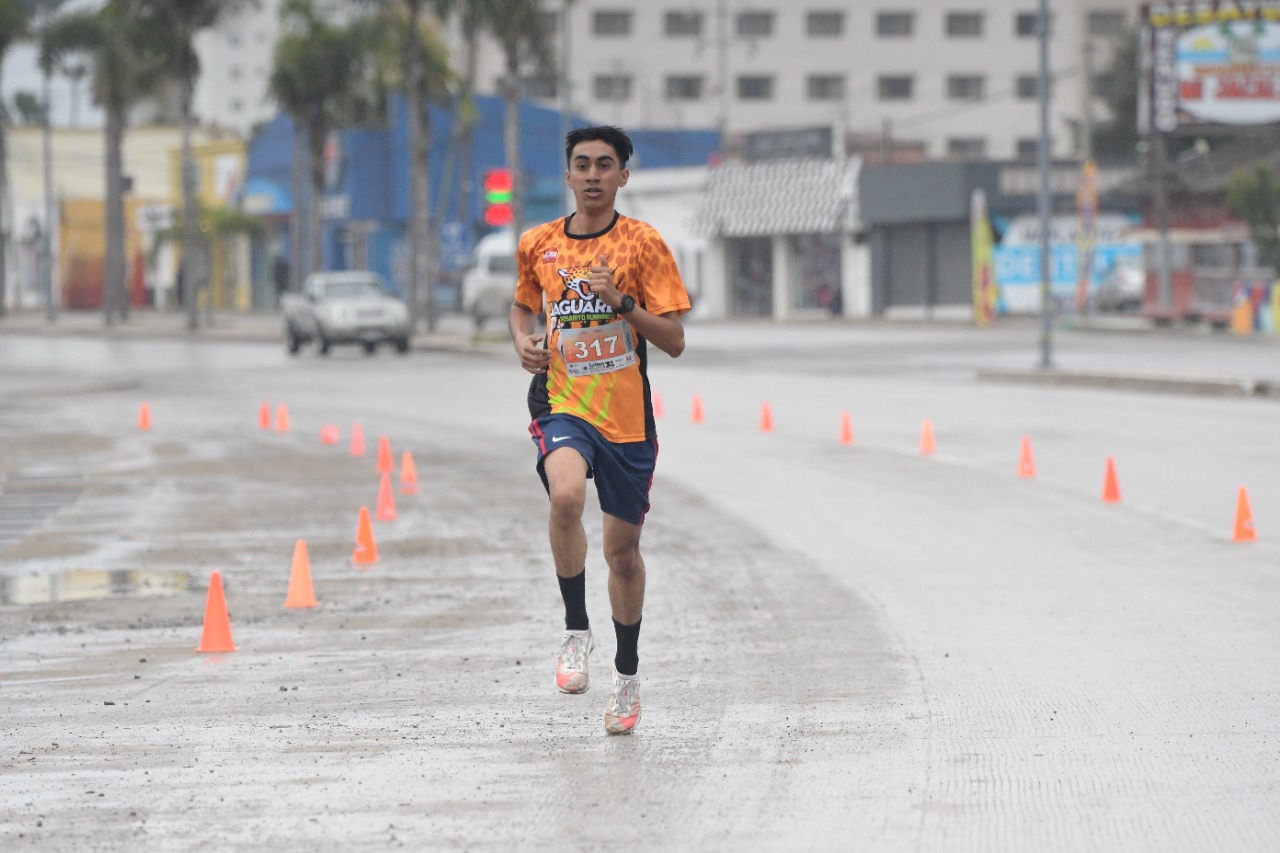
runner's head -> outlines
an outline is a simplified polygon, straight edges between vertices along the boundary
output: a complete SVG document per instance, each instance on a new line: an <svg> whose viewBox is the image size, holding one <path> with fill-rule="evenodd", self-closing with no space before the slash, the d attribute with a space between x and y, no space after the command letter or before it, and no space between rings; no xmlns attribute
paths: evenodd
<svg viewBox="0 0 1280 853"><path fill-rule="evenodd" d="M620 169L626 169L627 163L634 152L632 142L626 133L619 128L608 125L602 125L575 129L566 135L566 165L572 165L573 153L576 146L583 142L599 140L606 143L614 150Z"/></svg>

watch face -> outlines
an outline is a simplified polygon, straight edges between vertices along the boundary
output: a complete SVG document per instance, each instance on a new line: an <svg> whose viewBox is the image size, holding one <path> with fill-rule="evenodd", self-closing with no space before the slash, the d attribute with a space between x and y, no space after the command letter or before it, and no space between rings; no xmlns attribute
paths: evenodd
<svg viewBox="0 0 1280 853"><path fill-rule="evenodd" d="M627 294L623 298L619 307L619 313L627 313L634 309L636 303L634 299L631 295Z"/></svg>

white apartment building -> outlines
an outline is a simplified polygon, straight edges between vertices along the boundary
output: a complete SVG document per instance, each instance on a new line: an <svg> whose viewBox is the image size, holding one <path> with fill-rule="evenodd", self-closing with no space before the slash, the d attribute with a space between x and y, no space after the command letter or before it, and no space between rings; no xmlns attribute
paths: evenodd
<svg viewBox="0 0 1280 853"><path fill-rule="evenodd" d="M261 0L256 9L251 6L236 16L225 21L217 28L204 31L196 38L196 48L201 65L201 73L193 95L193 111L202 124L234 131L247 138L255 126L276 117L280 110L267 94L276 42L281 33L280 12L281 0ZM360 5L352 0L316 0L316 8L321 15L337 20L358 10Z"/></svg>
<svg viewBox="0 0 1280 853"><path fill-rule="evenodd" d="M842 129L868 145L891 140L918 144L930 158L997 159L1034 158L1039 133L1037 0L659 0L543 0L557 58L567 58L566 74L525 79L527 97L553 109L565 105L593 120L637 128L721 128L730 133L817 125ZM246 133L278 112L265 93L279 24L280 0L264 0L258 7L201 36L198 44L203 70L195 95L195 109L202 122ZM1106 68L1114 41L1136 25L1140 0L1053 0L1049 66L1054 77L1051 127L1055 157L1077 155L1084 113L1086 66L1100 75ZM495 42L484 40L477 58L478 88L482 94L498 94L504 60ZM355 0L328 0L319 4L323 13L339 18L358 12ZM462 64L463 43L454 25L443 34ZM1104 118L1105 107L1094 99L1094 118Z"/></svg>
<svg viewBox="0 0 1280 853"><path fill-rule="evenodd" d="M528 80L530 96L550 107L564 102L592 119L634 128L724 128L728 133L819 125L840 128L863 139L889 138L923 142L928 156L972 159L1034 157L1039 131L1038 99L1039 48L1036 0L738 0L544 0L559 55L568 57L568 99L559 79ZM1052 128L1055 156L1072 156L1078 143L1074 128L1084 115L1085 44L1095 44L1093 67L1098 74L1109 62L1112 41L1136 24L1139 0L1053 0L1050 66L1055 77ZM479 57L481 90L495 93L502 74L501 54L490 44Z"/></svg>

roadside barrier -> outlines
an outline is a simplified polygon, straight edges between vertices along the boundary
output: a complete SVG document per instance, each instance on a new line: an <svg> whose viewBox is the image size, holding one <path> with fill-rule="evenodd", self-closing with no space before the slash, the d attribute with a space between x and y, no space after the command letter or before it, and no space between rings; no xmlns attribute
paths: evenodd
<svg viewBox="0 0 1280 853"><path fill-rule="evenodd" d="M405 450L402 455L400 470L401 494L417 494L419 490L419 484L414 459L410 451Z"/></svg>
<svg viewBox="0 0 1280 853"><path fill-rule="evenodd" d="M1106 503L1120 503L1121 499L1114 459L1111 455L1106 456L1106 466L1102 501Z"/></svg>
<svg viewBox="0 0 1280 853"><path fill-rule="evenodd" d="M377 469L380 474L387 474L393 472L394 466L390 444L387 436L383 435L379 437L379 446L377 460Z"/></svg>
<svg viewBox="0 0 1280 853"><path fill-rule="evenodd" d="M353 553L353 562L357 567L370 565L378 563L378 553L372 530L372 526L368 507L362 506L359 513L356 536L356 547Z"/></svg>
<svg viewBox="0 0 1280 853"><path fill-rule="evenodd" d="M375 512L376 519L380 521L394 521L396 517L396 507L389 473L381 473Z"/></svg>

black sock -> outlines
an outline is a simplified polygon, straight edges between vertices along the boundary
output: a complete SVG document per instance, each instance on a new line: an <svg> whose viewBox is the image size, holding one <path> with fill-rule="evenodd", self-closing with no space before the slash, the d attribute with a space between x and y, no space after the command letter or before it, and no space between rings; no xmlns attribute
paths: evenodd
<svg viewBox="0 0 1280 853"><path fill-rule="evenodd" d="M584 631L589 629L589 623L585 601L585 570L572 578L557 577L565 607L565 624L566 630L577 631Z"/></svg>
<svg viewBox="0 0 1280 853"><path fill-rule="evenodd" d="M637 651L641 620L630 626L623 625L614 618L613 622L617 644L617 651L615 657L615 667L621 675L635 675L638 670L638 655Z"/></svg>

